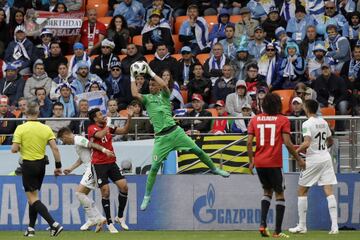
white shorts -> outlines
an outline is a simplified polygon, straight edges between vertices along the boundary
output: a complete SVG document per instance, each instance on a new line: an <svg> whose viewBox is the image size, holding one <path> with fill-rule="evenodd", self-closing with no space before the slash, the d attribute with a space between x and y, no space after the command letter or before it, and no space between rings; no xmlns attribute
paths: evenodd
<svg viewBox="0 0 360 240"><path fill-rule="evenodd" d="M91 167L89 166L86 170L80 182L80 184L90 189L94 190L96 186L95 185L95 181L93 177L92 170L91 172Z"/></svg>
<svg viewBox="0 0 360 240"><path fill-rule="evenodd" d="M318 163L306 163L306 169L300 173L299 182L299 186L309 187L313 186L316 182L319 186L329 185L333 185L337 184L337 180L335 174L331 160L327 161Z"/></svg>

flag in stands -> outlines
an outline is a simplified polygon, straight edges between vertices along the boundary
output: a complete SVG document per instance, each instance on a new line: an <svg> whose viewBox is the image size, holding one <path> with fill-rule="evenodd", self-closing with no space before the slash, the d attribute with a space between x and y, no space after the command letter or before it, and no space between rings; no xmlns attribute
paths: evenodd
<svg viewBox="0 0 360 240"><path fill-rule="evenodd" d="M107 98L105 94L104 96L104 91L97 91L93 92L88 92L76 95L76 104L78 105L80 100L83 99L84 99L88 100L89 108L89 110L96 108L99 108L103 114L106 114L107 110L106 111L106 106Z"/></svg>

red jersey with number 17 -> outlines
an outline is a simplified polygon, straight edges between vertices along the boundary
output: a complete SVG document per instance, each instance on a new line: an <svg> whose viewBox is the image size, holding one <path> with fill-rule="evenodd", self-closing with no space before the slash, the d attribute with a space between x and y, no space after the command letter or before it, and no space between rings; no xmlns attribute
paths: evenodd
<svg viewBox="0 0 360 240"><path fill-rule="evenodd" d="M98 144L111 151L113 151L112 138L112 134L108 131L104 138L100 138L102 139L96 138L94 137L95 133L104 129L96 124L93 124L88 127L88 137L91 142ZM92 155L91 163L94 164L105 164L117 162L115 157L109 157L105 154L102 152L92 148L92 152L91 157Z"/></svg>
<svg viewBox="0 0 360 240"><path fill-rule="evenodd" d="M290 121L285 116L281 115L273 115L273 116L263 113L252 118L249 124L248 129L248 134L254 135L256 139L256 149L254 157L254 161L255 167L262 168L278 167L282 167L282 147L283 141L282 134L285 133L290 134Z"/></svg>

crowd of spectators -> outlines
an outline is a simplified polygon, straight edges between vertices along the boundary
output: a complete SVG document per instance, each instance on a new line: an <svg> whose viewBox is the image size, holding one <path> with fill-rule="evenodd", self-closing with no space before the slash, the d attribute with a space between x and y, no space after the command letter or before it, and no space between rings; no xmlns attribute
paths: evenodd
<svg viewBox="0 0 360 240"><path fill-rule="evenodd" d="M52 118L71 117L87 117L87 112L91 107L87 99L79 99L78 95L88 92L101 92L108 116L119 117L121 111L131 108L135 109L136 116L146 116L146 109L131 97L130 82L130 65L137 61L148 61L153 71L167 82L171 91L170 99L174 109L174 115L201 116L251 116L262 112L261 101L269 91L284 90L294 90L289 111L285 114L293 116L303 116L302 103L307 97L317 100L321 107L333 107L338 115L359 115L360 63L360 13L356 0L303 1L297 0L210 0L206 1L122 0L108 0L108 16L113 18L107 26L99 20L96 8L86 8L83 0L64 0L20 1L0 1L0 4L0 144L9 144L16 125L14 122L1 119L15 117L24 118L26 102L37 101L40 106L40 117ZM86 15L78 36L58 37L49 29L41 29L38 36L28 32L25 27L26 13L35 10L57 12L86 11ZM248 120L224 121L195 120L193 124L189 121L180 121L180 125L191 134L195 132L220 134L225 132L246 133ZM67 125L77 134L86 134L88 121L49 121L45 122L55 131ZM143 94L149 93L147 76L137 76L136 81L139 91ZM152 133L151 126L145 121L137 124L138 132ZM216 15L217 23L209 25L206 17ZM141 36L142 44L137 45L131 42L134 36ZM180 49L175 49L174 34L178 36L181 45ZM337 131L346 129L344 122L340 121L336 125ZM184 16L177 33L175 27L180 16ZM128 140L134 138L121 136L115 140ZM198 57L207 53L207 59L203 61ZM237 21L232 22L233 16L240 16ZM123 121L116 121L116 125L123 125ZM130 130L135 132L134 125Z"/></svg>

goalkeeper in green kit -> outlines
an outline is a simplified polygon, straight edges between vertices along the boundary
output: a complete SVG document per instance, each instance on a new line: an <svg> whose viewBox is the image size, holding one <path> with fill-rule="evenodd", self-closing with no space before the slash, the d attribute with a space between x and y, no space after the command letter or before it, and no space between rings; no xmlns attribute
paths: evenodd
<svg viewBox="0 0 360 240"><path fill-rule="evenodd" d="M133 97L139 99L145 107L155 131L155 138L154 147L152 155L152 165L147 179L145 195L142 203L140 209L145 211L150 201L150 196L156 179L157 173L162 163L171 151L176 150L189 150L198 156L202 162L208 166L214 174L220 175L224 177L229 177L229 173L216 167L208 155L200 148L199 148L191 138L187 136L183 129L177 126L172 116L171 104L169 99L170 95L170 91L165 81L154 73L146 62L136 62L130 67L131 79L131 90ZM149 85L150 94L141 95L138 91L135 81L135 76L148 73L151 77ZM143 70L141 71L137 71L139 68L139 64Z"/></svg>

